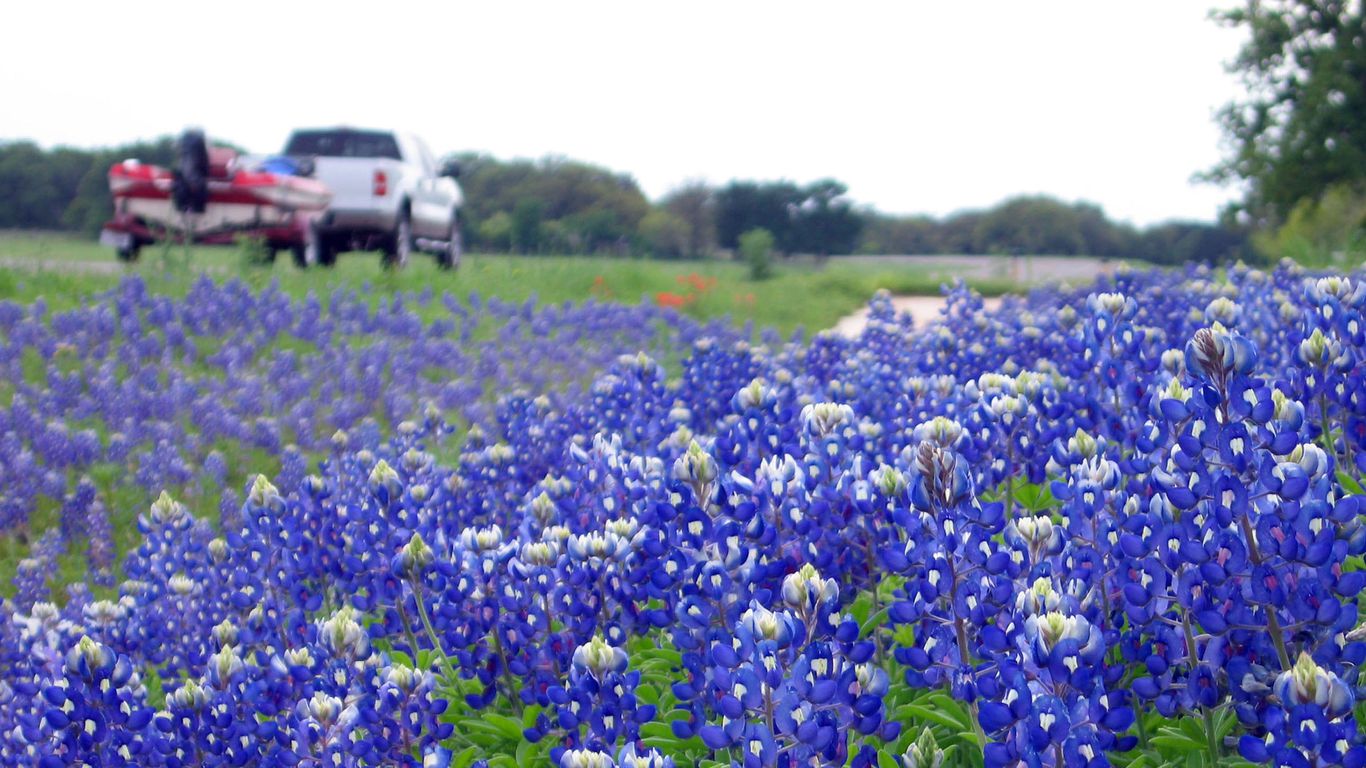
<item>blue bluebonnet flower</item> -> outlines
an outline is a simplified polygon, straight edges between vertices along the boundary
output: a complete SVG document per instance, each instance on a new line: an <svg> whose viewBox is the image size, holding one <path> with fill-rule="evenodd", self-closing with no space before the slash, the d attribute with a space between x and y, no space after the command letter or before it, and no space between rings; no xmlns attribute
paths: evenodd
<svg viewBox="0 0 1366 768"><path fill-rule="evenodd" d="M159 296L136 278L70 312L0 303L0 365L16 386L0 417L0 531L25 530L36 510L58 510L57 529L24 543L14 599L0 609L0 755L69 763L82 738L64 718L81 687L118 678L119 715L99 710L109 729L156 764L443 765L447 697L470 707L541 707L562 762L669 765L637 740L646 696L619 657L633 637L653 637L677 649L675 731L752 765L813 760L865 765L896 729L886 709L888 651L915 685L943 688L975 710L988 763L1098 762L1133 745L1133 709L1195 715L1232 710L1241 754L1257 761L1360 761L1362 741L1350 707L1366 645L1355 623L1366 576L1349 565L1366 550L1355 486L1366 466L1363 283L1288 267L1115 273L1081 289L1047 288L990 310L963 284L947 288L945 311L923 332L876 296L868 329L859 338L762 336L646 306L513 304L492 298L338 292L294 301L279 290L197 279L184 300ZM64 554L88 545L92 580L118 586L115 597L72 586L58 609L46 579ZM168 489L143 515L133 550L115 553L113 502ZM143 724L146 695L118 660L161 677L166 704ZM843 612L857 598L892 625L857 627ZM915 766L935 764L935 746L890 756ZM41 361L42 383L24 380L25 361ZM244 449L260 467L227 466ZM89 639L72 672L67 656Z"/></svg>
<svg viewBox="0 0 1366 768"><path fill-rule="evenodd" d="M66 654L64 686L50 685L41 692L48 707L42 718L52 734L41 748L38 764L44 767L75 764L114 765L133 765L152 759L159 753L160 733L151 726L154 712L145 702L145 692L128 658L116 655L107 647L87 637L81 637Z"/></svg>

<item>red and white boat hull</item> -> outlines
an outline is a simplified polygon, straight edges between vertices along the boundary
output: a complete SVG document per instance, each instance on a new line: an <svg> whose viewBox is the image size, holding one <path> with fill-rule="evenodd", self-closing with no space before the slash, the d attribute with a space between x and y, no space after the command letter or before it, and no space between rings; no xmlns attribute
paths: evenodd
<svg viewBox="0 0 1366 768"><path fill-rule="evenodd" d="M303 242L308 236L307 225L327 208L333 196L325 185L315 179L253 170L232 170L226 164L215 167L206 182L207 198L203 213L188 216L177 209L173 198L174 174L168 169L129 160L112 166L108 176L115 207L115 217L105 228L113 232L134 234L141 242L155 241L157 228L177 239L183 235L170 235L189 225L191 238L201 242L230 242L236 234L245 232L259 234L274 242L289 243Z"/></svg>

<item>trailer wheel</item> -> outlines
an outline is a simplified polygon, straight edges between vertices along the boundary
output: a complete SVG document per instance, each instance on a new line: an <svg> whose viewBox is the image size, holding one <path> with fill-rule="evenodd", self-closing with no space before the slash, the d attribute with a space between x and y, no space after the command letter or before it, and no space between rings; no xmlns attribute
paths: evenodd
<svg viewBox="0 0 1366 768"><path fill-rule="evenodd" d="M137 262L140 256L140 246L135 243L125 248L119 248L115 251L117 259L122 262L131 264Z"/></svg>
<svg viewBox="0 0 1366 768"><path fill-rule="evenodd" d="M314 229L311 233L310 241L304 248L312 249L314 253L311 259L305 253L305 259L311 263L330 268L335 266L338 253L342 246L342 240L336 236L332 236Z"/></svg>
<svg viewBox="0 0 1366 768"><path fill-rule="evenodd" d="M294 245L290 249L292 260L295 266L300 269L307 269L311 264L316 262L316 245Z"/></svg>

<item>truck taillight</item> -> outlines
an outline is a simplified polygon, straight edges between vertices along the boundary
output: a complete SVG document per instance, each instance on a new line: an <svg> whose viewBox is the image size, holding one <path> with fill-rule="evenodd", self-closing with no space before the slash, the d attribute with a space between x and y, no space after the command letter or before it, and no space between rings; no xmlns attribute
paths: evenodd
<svg viewBox="0 0 1366 768"><path fill-rule="evenodd" d="M387 195L387 174L382 170L375 170L373 178L373 186L372 191L374 196L381 197Z"/></svg>

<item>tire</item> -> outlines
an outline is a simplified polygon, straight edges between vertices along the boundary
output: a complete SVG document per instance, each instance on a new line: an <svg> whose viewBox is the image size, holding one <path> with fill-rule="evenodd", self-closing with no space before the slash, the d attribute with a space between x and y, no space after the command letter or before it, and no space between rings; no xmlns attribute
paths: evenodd
<svg viewBox="0 0 1366 768"><path fill-rule="evenodd" d="M294 245L291 249L291 255L296 266L300 269L306 269L311 266L323 263L323 251L325 243L325 237L314 227L310 226L307 231L305 243Z"/></svg>
<svg viewBox="0 0 1366 768"><path fill-rule="evenodd" d="M459 269L463 253L463 236L458 220L454 220L452 224L446 246L437 253L437 264L440 269L447 270Z"/></svg>
<svg viewBox="0 0 1366 768"><path fill-rule="evenodd" d="M299 269L303 270L307 268L316 261L316 246L311 245L296 245L291 247L290 250L293 263Z"/></svg>
<svg viewBox="0 0 1366 768"><path fill-rule="evenodd" d="M118 248L115 252L116 257L120 262L129 264L136 263L140 257L140 245L134 244L124 248Z"/></svg>
<svg viewBox="0 0 1366 768"><path fill-rule="evenodd" d="M382 259L382 263L385 268L396 269L401 269L405 267L413 251L413 239L410 214L406 210L401 213L392 235L390 247L385 250Z"/></svg>
<svg viewBox="0 0 1366 768"><path fill-rule="evenodd" d="M335 267L338 254L341 249L341 241L336 237L321 233L317 233L314 237L317 254L316 263L327 268Z"/></svg>

